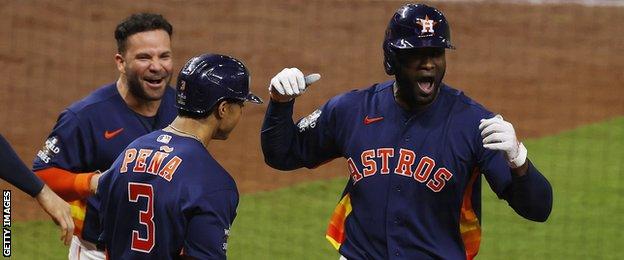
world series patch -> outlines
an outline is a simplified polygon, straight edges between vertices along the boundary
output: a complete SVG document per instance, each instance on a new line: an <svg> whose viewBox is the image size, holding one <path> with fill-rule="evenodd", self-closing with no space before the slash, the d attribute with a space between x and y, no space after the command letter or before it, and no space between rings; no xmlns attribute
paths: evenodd
<svg viewBox="0 0 624 260"><path fill-rule="evenodd" d="M52 158L57 154L60 152L60 148L58 145L59 140L56 136L52 136L46 140L44 145L41 150L38 151L37 155L43 162L48 163L49 163Z"/></svg>
<svg viewBox="0 0 624 260"><path fill-rule="evenodd" d="M316 126L316 122L317 120L320 116L322 112L321 110L317 109L309 115L301 119L297 125L298 129L299 127L299 132L302 132L308 129L314 128Z"/></svg>

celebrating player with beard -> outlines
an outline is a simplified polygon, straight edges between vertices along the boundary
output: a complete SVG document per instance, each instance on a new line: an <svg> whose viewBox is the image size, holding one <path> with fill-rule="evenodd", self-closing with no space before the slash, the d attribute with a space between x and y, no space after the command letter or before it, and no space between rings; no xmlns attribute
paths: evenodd
<svg viewBox="0 0 624 260"><path fill-rule="evenodd" d="M449 25L443 14L437 9L421 4L409 4L398 9L389 22L383 44L385 70L388 75L394 75L394 79L334 97L319 109L294 124L292 118L294 99L303 94L307 86L320 78L316 76L305 77L297 68L284 69L272 79L269 87L271 99L261 132L262 147L267 164L279 170L292 170L302 167L313 168L335 158L342 157L346 159L350 178L331 219L326 236L345 259L472 259L478 252L481 236L481 176L485 177L491 189L525 219L544 222L549 216L552 206L552 187L527 157L527 150L517 138L513 126L499 115L494 114L458 90L442 82L446 67L445 51L452 48Z"/></svg>
<svg viewBox="0 0 624 260"><path fill-rule="evenodd" d="M138 137L168 125L176 115L174 104L174 90L169 86L173 68L173 60L171 46L172 27L166 19L156 14L143 13L132 15L120 23L115 30L115 38L117 42L117 52L114 57L119 74L117 81L99 88L83 99L73 104L63 111L43 147L38 153L33 166L35 172L53 190L71 204L75 224L74 237L70 248L69 259L105 259L104 252L98 249L96 243L100 232L97 214L97 203L91 196L95 190L100 172L108 169L120 152L131 142Z"/></svg>
<svg viewBox="0 0 624 260"><path fill-rule="evenodd" d="M239 194L233 178L213 157L208 150L208 144L213 140L226 140L241 119L244 102L261 103L260 99L249 92L249 72L241 62L228 56L213 54L206 54L191 58L181 70L178 77L176 105L179 114L168 127L143 136L130 144L120 155L111 168L101 179L97 191L97 197L101 199L100 215L103 231L101 238L111 259L225 259L230 228L236 216Z"/></svg>

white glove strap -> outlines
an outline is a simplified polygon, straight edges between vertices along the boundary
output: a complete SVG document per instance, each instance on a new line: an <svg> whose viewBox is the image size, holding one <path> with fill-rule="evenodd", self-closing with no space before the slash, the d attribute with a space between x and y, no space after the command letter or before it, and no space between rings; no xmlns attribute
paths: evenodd
<svg viewBox="0 0 624 260"><path fill-rule="evenodd" d="M519 143L518 151L518 155L514 158L509 158L508 161L508 165L512 168L517 168L521 166L526 162L526 157L527 159L528 152L524 145L521 143Z"/></svg>

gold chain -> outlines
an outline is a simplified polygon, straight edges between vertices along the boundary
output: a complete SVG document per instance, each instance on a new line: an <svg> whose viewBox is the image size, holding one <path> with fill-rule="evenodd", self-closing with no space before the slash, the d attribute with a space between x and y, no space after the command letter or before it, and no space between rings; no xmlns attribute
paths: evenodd
<svg viewBox="0 0 624 260"><path fill-rule="evenodd" d="M176 128L172 125L169 125L170 128L175 131L181 134L185 135L194 139L198 141L203 144L203 143L200 138L199 138L195 135L181 130Z"/></svg>

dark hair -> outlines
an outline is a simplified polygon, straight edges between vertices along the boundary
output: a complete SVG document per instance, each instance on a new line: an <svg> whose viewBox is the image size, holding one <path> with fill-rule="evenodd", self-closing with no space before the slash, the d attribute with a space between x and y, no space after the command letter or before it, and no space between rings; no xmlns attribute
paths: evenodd
<svg viewBox="0 0 624 260"><path fill-rule="evenodd" d="M117 42L118 53L123 54L126 50L126 41L128 37L134 34L142 32L156 30L160 29L164 30L171 36L173 32L172 26L163 16L159 14L145 13L132 14L132 15L124 20L116 27L115 32L115 38Z"/></svg>
<svg viewBox="0 0 624 260"><path fill-rule="evenodd" d="M229 103L234 103L242 105L245 104L243 100L231 98L227 98L222 100L218 102L209 110L204 113L196 113L181 109L178 109L178 116L185 118L199 119L203 119L206 118L214 112L216 108L220 106L220 104L224 102Z"/></svg>

